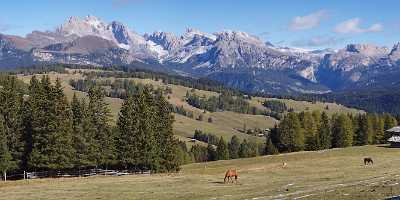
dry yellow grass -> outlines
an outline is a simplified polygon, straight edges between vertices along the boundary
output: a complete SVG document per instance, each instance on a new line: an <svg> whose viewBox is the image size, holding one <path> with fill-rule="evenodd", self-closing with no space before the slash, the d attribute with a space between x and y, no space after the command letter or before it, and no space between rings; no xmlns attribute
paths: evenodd
<svg viewBox="0 0 400 200"><path fill-rule="evenodd" d="M383 199L394 194L400 194L400 176L400 168L399 149L388 148L375 146L363 146L312 152L303 152L243 159L192 164L184 166L181 172L177 174L137 175L117 177L105 177L75 178L10 181L6 183L0 183L0 199L17 200L41 199L45 200L60 199L81 199L85 200L100 199L113 199L117 200L128 199L188 199L192 200L203 199L220 199L224 200L249 199L253 200L266 199ZM239 179L237 184L223 184L224 172L229 168L236 168L239 172ZM372 157L376 163L372 166L363 166L362 159L367 156ZM287 167L283 169L281 165L283 161L287 163Z"/></svg>

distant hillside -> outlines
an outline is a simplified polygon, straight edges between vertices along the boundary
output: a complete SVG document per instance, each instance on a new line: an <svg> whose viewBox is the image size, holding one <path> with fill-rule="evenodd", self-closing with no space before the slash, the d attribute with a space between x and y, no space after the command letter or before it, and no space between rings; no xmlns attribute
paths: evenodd
<svg viewBox="0 0 400 200"><path fill-rule="evenodd" d="M250 140L254 140L264 142L264 139L253 135L246 134L243 129L250 130L263 130L267 128L271 128L280 121L272 117L261 114L246 114L223 110L215 112L205 111L189 105L185 98L187 93L195 93L202 97L218 97L221 92L228 92L235 95L245 95L238 91L226 88L217 83L210 81L177 76L171 76L167 74L148 72L150 71L137 70L126 72L115 70L106 71L97 69L75 69L58 67L58 72L53 72L47 73L53 81L57 78L61 79L65 93L70 100L75 92L80 97L85 99L86 93L76 90L70 85L72 80L76 81L81 80L94 80L105 83L113 84L118 82L131 81L136 84L150 85L155 88L159 88L168 91L168 101L177 108L182 108L186 112L190 112L193 116L184 115L178 112L175 115L174 131L183 140L188 137L193 137L195 130L199 130L229 139L235 134L242 139L246 138ZM329 113L343 112L350 113L357 113L361 111L350 109L340 105L329 103L318 103L294 101L283 99L279 99L295 112L319 110ZM115 120L122 103L122 99L113 97L106 97ZM267 99L259 97L253 97L247 101L251 107L255 107L259 110L269 114L270 110L261 104ZM27 74L32 73L36 74L41 73L39 68L35 70L25 69L26 75L19 74L18 77L28 83L32 75ZM113 85L108 86L104 85L107 91L112 91ZM43 69L45 72L52 71L50 67ZM202 120L199 120L199 116L202 116ZM208 122L210 117L212 122Z"/></svg>

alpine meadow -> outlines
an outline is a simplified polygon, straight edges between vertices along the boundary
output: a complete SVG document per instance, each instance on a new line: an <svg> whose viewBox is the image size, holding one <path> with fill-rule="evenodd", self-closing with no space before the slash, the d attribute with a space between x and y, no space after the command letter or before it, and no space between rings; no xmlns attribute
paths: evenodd
<svg viewBox="0 0 400 200"><path fill-rule="evenodd" d="M400 44L397 36L398 2L390 0L379 2L362 2L355 0L345 2L313 0L309 1L235 1L227 0L181 1L141 1L127 0L93 1L6 1L2 2L0 18L0 198L9 200L94 199L229 199L248 200L273 199L400 199L400 193Z"/></svg>

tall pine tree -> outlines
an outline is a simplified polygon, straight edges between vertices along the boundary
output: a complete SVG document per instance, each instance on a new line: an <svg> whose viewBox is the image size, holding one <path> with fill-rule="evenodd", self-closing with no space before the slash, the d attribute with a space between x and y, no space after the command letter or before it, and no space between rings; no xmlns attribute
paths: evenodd
<svg viewBox="0 0 400 200"><path fill-rule="evenodd" d="M217 160L228 160L229 158L229 153L228 148L226 143L222 137L220 137L220 139L218 143L216 151L217 151Z"/></svg>
<svg viewBox="0 0 400 200"><path fill-rule="evenodd" d="M235 159L239 158L239 154L240 142L239 138L235 135L233 136L232 136L231 140L228 145L229 153L229 155L231 159Z"/></svg>

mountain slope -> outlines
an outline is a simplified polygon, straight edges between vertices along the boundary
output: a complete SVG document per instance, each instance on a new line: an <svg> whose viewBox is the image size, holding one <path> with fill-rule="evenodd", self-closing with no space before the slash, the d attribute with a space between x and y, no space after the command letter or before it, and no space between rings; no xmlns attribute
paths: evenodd
<svg viewBox="0 0 400 200"><path fill-rule="evenodd" d="M71 17L54 31L34 31L25 37L0 35L0 68L7 68L17 67L43 63L54 63L87 64L106 67L116 65L130 66L139 64L157 70L167 71L195 77L207 77L248 92L259 92L271 94L279 94L324 93L335 91L370 88L378 85L382 87L400 87L397 78L400 73L400 44L396 44L392 49L365 44L349 44L344 49L336 50L329 49L312 51L296 48L278 47L249 34L238 31L223 31L211 34L194 29L188 29L182 36L177 36L171 33L158 31L151 34L140 35L119 22L107 23L94 16L88 16L84 18Z"/></svg>

